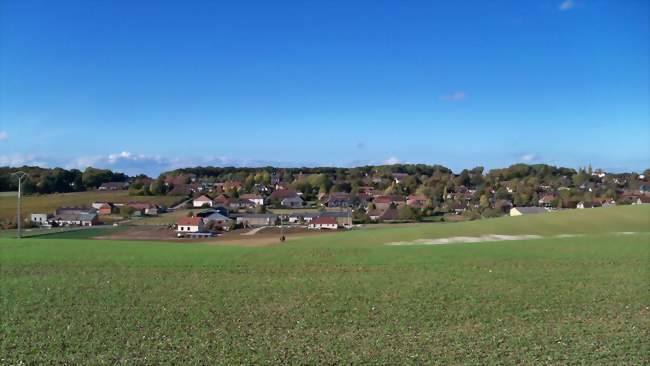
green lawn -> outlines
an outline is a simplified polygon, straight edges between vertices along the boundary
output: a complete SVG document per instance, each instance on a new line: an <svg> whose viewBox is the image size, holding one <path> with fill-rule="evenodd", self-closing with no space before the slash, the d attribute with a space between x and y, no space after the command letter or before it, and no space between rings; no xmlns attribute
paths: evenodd
<svg viewBox="0 0 650 366"><path fill-rule="evenodd" d="M179 200L179 197L167 196L129 196L127 191L113 191L109 192L93 191L79 192L58 194L40 195L32 195L22 197L22 216L26 218L32 213L52 213L57 207L68 206L89 206L96 201L121 202L138 201L151 202L165 205L169 205ZM14 222L16 217L16 203L17 199L16 195L11 192L4 194L0 194L0 220L6 220Z"/></svg>
<svg viewBox="0 0 650 366"><path fill-rule="evenodd" d="M650 207L618 207L461 223L379 228L303 239L265 248L162 243L63 239L0 239L2 335L0 353L3 364L302 364L647 364L650 310ZM481 234L539 234L547 238L523 241L404 247L383 245L390 241ZM586 235L561 239L552 236L572 233Z"/></svg>

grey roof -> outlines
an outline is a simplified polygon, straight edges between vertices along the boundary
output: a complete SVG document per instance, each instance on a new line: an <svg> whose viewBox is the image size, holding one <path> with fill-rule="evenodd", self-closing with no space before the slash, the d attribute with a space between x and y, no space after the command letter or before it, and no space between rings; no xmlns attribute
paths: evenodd
<svg viewBox="0 0 650 366"><path fill-rule="evenodd" d="M320 212L295 212L297 213L292 213L288 214L288 216L293 217L316 217L320 215Z"/></svg>
<svg viewBox="0 0 650 366"><path fill-rule="evenodd" d="M542 207L515 207L512 209L517 209L520 213L525 214L533 214L547 212L548 210Z"/></svg>
<svg viewBox="0 0 650 366"><path fill-rule="evenodd" d="M274 214L245 214L238 217L247 218L275 218L278 216Z"/></svg>
<svg viewBox="0 0 650 366"><path fill-rule="evenodd" d="M57 215L54 219L58 221L91 221L97 217L96 213L87 212L83 213L69 213L68 212Z"/></svg>
<svg viewBox="0 0 650 366"><path fill-rule="evenodd" d="M204 219L208 221L226 221L231 220L230 218L221 214L217 212L215 212L206 217Z"/></svg>
<svg viewBox="0 0 650 366"><path fill-rule="evenodd" d="M348 217L349 213L346 211L341 211L339 212L323 212L318 215L318 216L323 217L338 217L336 218L344 217Z"/></svg>

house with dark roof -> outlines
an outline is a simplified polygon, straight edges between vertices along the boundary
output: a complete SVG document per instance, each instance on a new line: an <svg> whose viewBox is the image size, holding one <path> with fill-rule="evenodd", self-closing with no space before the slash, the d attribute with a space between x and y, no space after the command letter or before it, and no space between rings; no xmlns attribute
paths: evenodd
<svg viewBox="0 0 650 366"><path fill-rule="evenodd" d="M281 204L283 207L292 208L296 208L303 207L304 203L303 199L296 195L297 196L293 196L287 197L281 200Z"/></svg>
<svg viewBox="0 0 650 366"><path fill-rule="evenodd" d="M54 217L49 220L51 223L55 223L59 226L93 226L99 224L97 211L93 209L91 210L62 210L57 213Z"/></svg>
<svg viewBox="0 0 650 366"><path fill-rule="evenodd" d="M351 197L349 193L341 192L334 192L336 193L331 193L326 202L327 207L333 208L344 207L351 207Z"/></svg>

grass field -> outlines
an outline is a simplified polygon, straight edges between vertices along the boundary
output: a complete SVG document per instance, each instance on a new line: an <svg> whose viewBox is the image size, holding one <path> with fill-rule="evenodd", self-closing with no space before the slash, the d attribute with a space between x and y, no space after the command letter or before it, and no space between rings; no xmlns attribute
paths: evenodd
<svg viewBox="0 0 650 366"><path fill-rule="evenodd" d="M2 335L0 352L2 364L309 364L648 364L650 314L650 206L597 209L459 223L383 227L302 239L271 247L257 248L212 245L70 239L0 239ZM390 246L388 242L486 234L539 234L544 239L474 244ZM555 237L564 234L584 234L578 237Z"/></svg>
<svg viewBox="0 0 650 366"><path fill-rule="evenodd" d="M22 201L22 209L23 217L28 217L32 213L52 213L57 207L68 206L89 206L96 201L123 202L136 201L151 202L165 205L169 205L179 200L179 197L165 196L129 196L127 191L114 191L110 192L90 191L85 192L79 192L59 194L23 196ZM5 194L0 194L0 220L8 220L14 222L16 215L16 195L8 194L14 192L9 192Z"/></svg>

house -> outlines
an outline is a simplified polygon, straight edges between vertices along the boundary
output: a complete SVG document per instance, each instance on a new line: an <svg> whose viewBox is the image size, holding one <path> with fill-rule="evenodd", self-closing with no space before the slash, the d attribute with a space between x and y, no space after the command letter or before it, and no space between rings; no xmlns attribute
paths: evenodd
<svg viewBox="0 0 650 366"><path fill-rule="evenodd" d="M110 191L123 190L128 188L129 186L128 182L105 182L107 183L103 183L99 186L98 190L103 191Z"/></svg>
<svg viewBox="0 0 650 366"><path fill-rule="evenodd" d="M634 201L632 203L633 205L650 204L650 197L646 196L643 196L639 197Z"/></svg>
<svg viewBox="0 0 650 366"><path fill-rule="evenodd" d="M314 219L309 223L308 228L311 229L327 229L334 230L338 229L338 224L336 218L332 217L319 217Z"/></svg>
<svg viewBox="0 0 650 366"><path fill-rule="evenodd" d="M201 195L193 200L193 207L210 207L214 206L214 202L212 198L207 195Z"/></svg>
<svg viewBox="0 0 650 366"><path fill-rule="evenodd" d="M448 205L448 208L453 211L454 211L455 214L459 215L463 213L467 210L468 206L467 202L463 201L454 201Z"/></svg>
<svg viewBox="0 0 650 366"><path fill-rule="evenodd" d="M407 201L406 202L408 206L415 208L423 208L427 206L429 202L429 200L426 196L422 195L411 195L407 197Z"/></svg>
<svg viewBox="0 0 650 366"><path fill-rule="evenodd" d="M278 218L278 216L273 214L244 214L246 215L237 216L236 219L237 224L245 227L256 226L265 226L276 225Z"/></svg>
<svg viewBox="0 0 650 366"><path fill-rule="evenodd" d="M214 199L214 204L219 205L226 207L230 206L231 200L232 199L228 196L224 194L221 194Z"/></svg>
<svg viewBox="0 0 650 366"><path fill-rule="evenodd" d="M347 211L332 211L328 212L322 212L317 216L320 217L332 217L336 219L339 225L344 226L348 226L351 222L351 212Z"/></svg>
<svg viewBox="0 0 650 366"><path fill-rule="evenodd" d="M511 216L518 216L534 214L549 212L546 208L540 207L514 207L510 209L509 214Z"/></svg>
<svg viewBox="0 0 650 366"><path fill-rule="evenodd" d="M327 207L333 208L340 207L347 207L351 206L351 197L349 193L341 192L335 192L337 193L332 193L327 200L326 205L327 203Z"/></svg>
<svg viewBox="0 0 650 366"><path fill-rule="evenodd" d="M223 190L226 191L239 191L242 189L242 185L240 181L234 180L235 181L230 181L224 182L223 186Z"/></svg>
<svg viewBox="0 0 650 366"><path fill-rule="evenodd" d="M373 203L377 209L383 210L389 208L390 204L394 204L398 207L404 203L404 197L397 195L380 195L373 198Z"/></svg>
<svg viewBox="0 0 650 366"><path fill-rule="evenodd" d="M279 189L275 191L269 196L269 199L277 200L280 201L286 198L298 196L297 192L295 190L291 189Z"/></svg>
<svg viewBox="0 0 650 366"><path fill-rule="evenodd" d="M99 215L110 215L112 212L113 208L112 204L108 203L102 203L102 204L96 207L93 203L93 207L96 209L97 209Z"/></svg>
<svg viewBox="0 0 650 366"><path fill-rule="evenodd" d="M538 202L538 203L540 206L549 208L552 206L552 202L557 198L553 195L551 194L547 194L540 198Z"/></svg>
<svg viewBox="0 0 650 366"><path fill-rule="evenodd" d="M396 184L399 184L403 182L405 178L406 178L410 175L406 173L393 173L392 175L394 180Z"/></svg>
<svg viewBox="0 0 650 366"><path fill-rule="evenodd" d="M40 226L45 226L49 225L49 219L52 216L44 213L32 213L30 216L30 220L31 222Z"/></svg>
<svg viewBox="0 0 650 366"><path fill-rule="evenodd" d="M251 194L245 194L240 196L240 199L245 200L247 200L251 202L256 206L260 206L264 205L264 199L261 195Z"/></svg>
<svg viewBox="0 0 650 366"><path fill-rule="evenodd" d="M240 199L236 198L233 198L229 200L229 207L234 210L249 208L251 208L255 206L255 204L249 200Z"/></svg>
<svg viewBox="0 0 650 366"><path fill-rule="evenodd" d="M159 207L155 204L147 202L129 202L123 205L129 207L134 208L136 216L143 215L153 216L157 216L159 211Z"/></svg>
<svg viewBox="0 0 650 366"><path fill-rule="evenodd" d="M319 216L319 213L314 213L303 212L299 213L292 213L288 215L288 219L289 223L291 223L295 224L303 222L308 223L312 221L315 218Z"/></svg>
<svg viewBox="0 0 650 366"><path fill-rule="evenodd" d="M198 233L204 231L204 223L202 218L198 217L183 217L178 220L177 225L177 231L179 234L186 233Z"/></svg>
<svg viewBox="0 0 650 366"><path fill-rule="evenodd" d="M288 197L281 200L281 204L283 207L294 208L302 207L304 205L304 201L300 197L296 195L297 196Z"/></svg>
<svg viewBox="0 0 650 366"><path fill-rule="evenodd" d="M388 208L383 211L379 217L379 221L394 221L398 219L398 210L393 208Z"/></svg>
<svg viewBox="0 0 650 366"><path fill-rule="evenodd" d="M232 219L217 212L213 212L213 213L203 218L203 222L207 225L211 225L212 226L220 229L226 231L230 230L231 225L234 221Z"/></svg>
<svg viewBox="0 0 650 366"><path fill-rule="evenodd" d="M99 215L108 215L112 213L113 208L113 204L109 202L104 202L99 201L91 203L92 208L96 209Z"/></svg>

